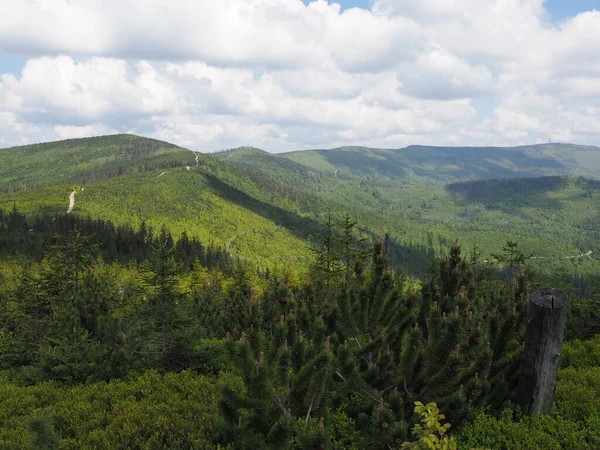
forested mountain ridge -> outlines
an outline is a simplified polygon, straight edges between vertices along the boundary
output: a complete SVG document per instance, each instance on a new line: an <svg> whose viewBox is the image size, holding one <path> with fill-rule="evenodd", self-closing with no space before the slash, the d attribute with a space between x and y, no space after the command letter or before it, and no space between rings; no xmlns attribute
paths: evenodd
<svg viewBox="0 0 600 450"><path fill-rule="evenodd" d="M327 205L335 211L351 211L363 226L376 232L389 231L394 242L401 243L405 256L408 249L420 247L433 248L436 253L443 250L457 236L461 236L468 247L476 245L487 255L508 239L517 239L524 248L536 254L545 265L562 265L561 258L593 252L581 260L582 266L576 269L569 263L568 271L591 273L597 271L598 246L597 214L600 209L599 185L597 181L580 177L566 176L522 176L537 171L526 164L518 172L520 177L512 177L456 182L452 184L427 186L408 186L400 177L391 182L382 177L365 177L368 166L356 166L356 172L362 171L363 178L346 170L326 166L310 167L295 161L288 160L287 156L297 156L301 162L304 154L310 157L311 151L283 154L271 154L255 148L239 148L210 155L224 163L235 165L255 178L275 179L293 189L306 191L327 201ZM563 148L594 152L600 149L557 144L552 146L542 145L531 148L499 149L498 152L536 152L543 154L548 167L557 167L562 164L551 159L553 153ZM370 159L378 158L377 151L363 148L339 150L340 159L353 151ZM422 274L423 266L398 258L403 266ZM381 167L389 172L386 161L382 160ZM522 157L525 162L537 161L531 157ZM448 153L456 149L442 149L437 152ZM334 150L324 150L323 155L333 154ZM466 150L485 152L483 148Z"/></svg>
<svg viewBox="0 0 600 450"><path fill-rule="evenodd" d="M323 150L307 150L276 154L270 161L282 166L282 157L296 162L317 173L322 172L339 177L352 177L367 180L381 184L422 185L437 185L460 181L496 178L513 178L556 175L580 175L598 179L600 171L600 147L569 144L540 144L515 147L441 147L414 145L398 149L381 149L352 146ZM243 158L235 156L236 151L225 152L216 155L247 167L262 168L267 155L256 150L249 152L245 149L236 150Z"/></svg>
<svg viewBox="0 0 600 450"><path fill-rule="evenodd" d="M75 139L0 149L0 193L66 183L82 183L99 180L127 173L194 164L194 154L190 151L166 142L127 134Z"/></svg>
<svg viewBox="0 0 600 450"><path fill-rule="evenodd" d="M225 247L233 254L264 264L280 265L290 263L304 267L308 256L307 245L315 236L328 211L338 214L349 213L358 219L363 235L372 239L378 234L390 232L392 262L412 274L421 275L426 270L429 252L440 253L459 235L469 247L477 244L486 257L510 237L518 239L523 248L558 265L561 258L591 252L577 269L569 266L569 271L590 273L597 263L597 211L599 207L597 183L580 179L555 177L463 182L447 186L411 187L403 183L361 178L355 174L369 172L369 166L355 166L355 172L314 168L289 159L296 153L277 155L249 147L207 155L197 154L170 144L129 135L116 135L0 150L10 155L25 154L12 172L10 165L2 168L10 178L0 177L0 185L24 190L0 195L0 207L9 211L13 204L28 215L66 213L69 193L76 189L74 214L110 220L117 224L138 226L144 220L158 230L164 224L177 238L183 230L204 242ZM338 151L377 160L382 156L375 149L353 148ZM538 146L547 156L563 146ZM42 189L26 189L31 185L50 184ZM465 189L477 192L476 197L461 194ZM32 167L32 174L20 175L25 167ZM333 156L334 149L320 153Z"/></svg>

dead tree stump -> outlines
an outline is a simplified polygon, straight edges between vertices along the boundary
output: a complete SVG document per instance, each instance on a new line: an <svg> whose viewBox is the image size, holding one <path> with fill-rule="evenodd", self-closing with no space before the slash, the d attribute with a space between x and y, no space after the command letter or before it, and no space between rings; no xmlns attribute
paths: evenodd
<svg viewBox="0 0 600 450"><path fill-rule="evenodd" d="M567 294L557 289L545 288L537 290L531 294L527 310L527 323L525 345L520 371L518 394L519 402L526 414L551 414L562 343L567 314Z"/></svg>

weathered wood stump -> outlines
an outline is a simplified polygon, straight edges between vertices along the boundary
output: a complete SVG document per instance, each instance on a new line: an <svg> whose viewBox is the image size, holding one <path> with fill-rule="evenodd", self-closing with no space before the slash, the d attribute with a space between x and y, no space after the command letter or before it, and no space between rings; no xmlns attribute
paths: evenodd
<svg viewBox="0 0 600 450"><path fill-rule="evenodd" d="M537 290L531 294L527 312L527 325L524 354L521 364L518 392L518 398L524 412L528 414L551 414L561 349L567 314L567 294L557 289L545 288Z"/></svg>

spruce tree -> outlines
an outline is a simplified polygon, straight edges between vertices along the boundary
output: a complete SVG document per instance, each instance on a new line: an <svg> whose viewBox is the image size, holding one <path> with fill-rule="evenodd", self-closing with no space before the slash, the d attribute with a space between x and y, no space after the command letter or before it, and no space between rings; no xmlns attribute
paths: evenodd
<svg viewBox="0 0 600 450"><path fill-rule="evenodd" d="M31 435L30 442L30 448L33 450L55 450L59 448L59 440L53 422L52 417L46 414L39 414L30 419L28 424Z"/></svg>
<svg viewBox="0 0 600 450"><path fill-rule="evenodd" d="M182 271L180 266L174 259L174 246L163 230L163 236L151 245L148 259L143 266L145 274L145 283L150 288L155 312L159 321L160 335L160 354L163 364L167 365L171 363L169 351L173 345L169 336L173 323L176 318L178 301L181 297L178 287L178 277Z"/></svg>

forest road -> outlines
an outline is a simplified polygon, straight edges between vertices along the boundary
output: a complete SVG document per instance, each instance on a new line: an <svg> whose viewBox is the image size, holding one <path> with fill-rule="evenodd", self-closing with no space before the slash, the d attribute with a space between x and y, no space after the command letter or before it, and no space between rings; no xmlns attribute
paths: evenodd
<svg viewBox="0 0 600 450"><path fill-rule="evenodd" d="M66 214L70 214L73 210L75 205L75 195L77 191L75 190L76 191L72 191L69 197L69 206Z"/></svg>

